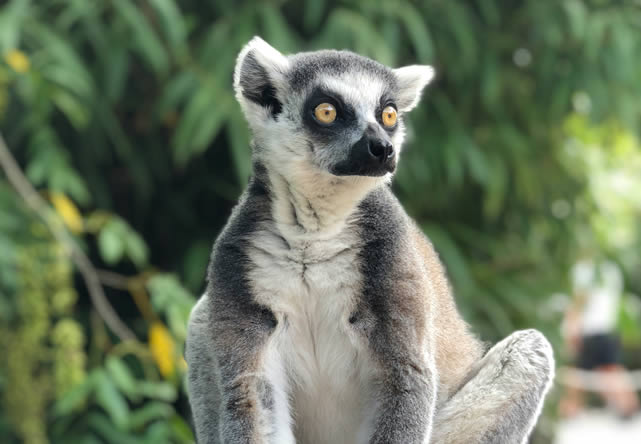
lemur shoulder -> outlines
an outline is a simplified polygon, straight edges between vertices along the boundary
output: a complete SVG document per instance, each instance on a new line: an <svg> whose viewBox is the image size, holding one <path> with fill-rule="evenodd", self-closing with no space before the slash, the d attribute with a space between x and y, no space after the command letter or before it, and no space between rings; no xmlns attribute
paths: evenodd
<svg viewBox="0 0 641 444"><path fill-rule="evenodd" d="M445 274L434 248L399 204L388 186L398 162L405 131L404 116L415 106L434 73L432 67L416 65L393 69L350 52L329 50L285 56L259 38L253 38L239 54L234 77L236 95L253 133L253 177L213 248L206 291L191 314L186 350L190 398L199 443L524 443L534 426L553 376L552 348L540 333L534 330L515 332L486 352L458 313Z"/></svg>

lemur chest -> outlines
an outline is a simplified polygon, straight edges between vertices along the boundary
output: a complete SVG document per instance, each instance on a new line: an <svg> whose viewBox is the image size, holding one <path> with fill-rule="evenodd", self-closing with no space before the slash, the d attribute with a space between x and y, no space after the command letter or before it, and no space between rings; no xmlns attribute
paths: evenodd
<svg viewBox="0 0 641 444"><path fill-rule="evenodd" d="M272 346L281 360L286 379L294 430L299 442L305 443L324 442L357 442L360 426L365 418L369 382L367 356L349 320L354 309L361 282L357 242L354 235L348 234L327 240L294 242L266 234L256 241L256 248L252 255L253 266L252 284L258 302L270 308L278 319L278 325L272 337Z"/></svg>

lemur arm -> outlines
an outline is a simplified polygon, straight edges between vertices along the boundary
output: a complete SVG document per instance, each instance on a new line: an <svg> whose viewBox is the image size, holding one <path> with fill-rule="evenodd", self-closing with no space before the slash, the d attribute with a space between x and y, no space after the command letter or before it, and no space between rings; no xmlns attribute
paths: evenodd
<svg viewBox="0 0 641 444"><path fill-rule="evenodd" d="M377 371L376 403L377 413L370 437L370 444L423 444L429 442L437 392L435 358L433 339L433 318L434 312L429 300L430 284L421 263L421 257L407 237L411 226L398 202L388 189L380 188L361 203L361 230L364 243L360 254L363 266L362 299L356 308L353 326L366 340L367 347Z"/></svg>
<svg viewBox="0 0 641 444"><path fill-rule="evenodd" d="M429 363L427 354L423 353L417 345L422 342L417 337L415 341L407 340L411 338L406 329L408 324L391 321L387 327L379 326L371 337L372 350L380 357L383 370L378 389L378 400L379 412L370 441L371 444L413 444L426 443L431 432L436 390L435 371L433 365Z"/></svg>
<svg viewBox="0 0 641 444"><path fill-rule="evenodd" d="M194 417L198 444L257 443L267 442L269 435L273 433L270 409L273 405L273 388L262 367L261 354L273 321L269 319L271 314L259 309L241 312L232 301L217 302L206 293L193 310L190 319L186 350L189 373L190 400Z"/></svg>
<svg viewBox="0 0 641 444"><path fill-rule="evenodd" d="M427 437L431 434L433 410L433 400L436 393L428 371L411 363L400 363L388 373L389 378L384 384L379 393L380 410L370 442L372 444L419 444L427 442Z"/></svg>

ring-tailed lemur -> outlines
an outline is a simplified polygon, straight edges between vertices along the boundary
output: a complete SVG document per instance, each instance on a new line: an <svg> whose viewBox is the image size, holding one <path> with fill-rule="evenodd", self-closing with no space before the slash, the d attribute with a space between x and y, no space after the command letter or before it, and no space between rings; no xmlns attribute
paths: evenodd
<svg viewBox="0 0 641 444"><path fill-rule="evenodd" d="M347 51L321 51L284 56L259 38L252 39L239 55L234 76L235 91L253 133L253 178L215 244L208 273L208 288L191 314L186 354L189 370L189 390L199 443L458 443L524 443L534 424L553 376L553 355L549 343L537 330L514 332L483 355L482 346L458 314L442 266L431 244L404 211L388 187L404 137L403 116L415 106L434 73L427 65L393 69Z"/></svg>

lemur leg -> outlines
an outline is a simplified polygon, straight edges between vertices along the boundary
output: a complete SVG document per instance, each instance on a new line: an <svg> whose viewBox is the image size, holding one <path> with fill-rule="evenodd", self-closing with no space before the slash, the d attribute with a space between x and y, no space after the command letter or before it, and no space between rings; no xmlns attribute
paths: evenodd
<svg viewBox="0 0 641 444"><path fill-rule="evenodd" d="M244 318L232 316L230 308L212 307L213 303L204 295L191 313L186 349L186 357L189 369L189 391L198 444L275 443L293 444L294 440L289 421L289 414L282 369L279 358L269 350L267 338L270 330L259 317L252 318L251 314L244 313ZM225 318L212 319L214 313L225 313Z"/></svg>
<svg viewBox="0 0 641 444"><path fill-rule="evenodd" d="M436 414L432 442L442 444L506 444L525 443L541 410L544 397L551 384L554 373L553 351L549 343L542 334L535 330L525 330L516 332L495 345L475 367L462 387L448 400L440 406Z"/></svg>

